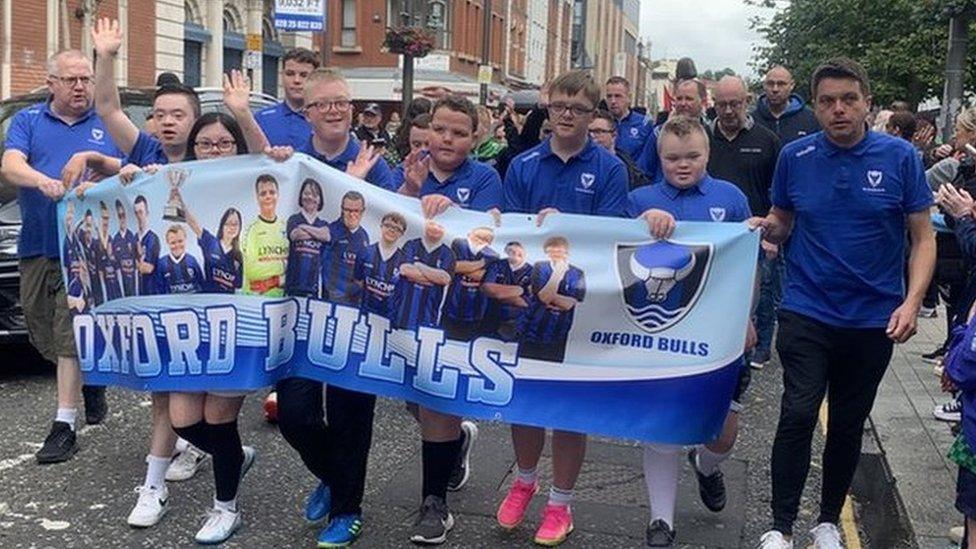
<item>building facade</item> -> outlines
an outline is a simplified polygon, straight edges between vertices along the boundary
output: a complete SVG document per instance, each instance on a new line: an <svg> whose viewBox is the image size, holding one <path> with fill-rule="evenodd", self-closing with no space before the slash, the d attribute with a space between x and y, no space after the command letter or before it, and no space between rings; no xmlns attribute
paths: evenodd
<svg viewBox="0 0 976 549"><path fill-rule="evenodd" d="M640 8L639 0L574 0L572 30L572 67L591 70L596 78L602 83L612 76L623 76L633 83L638 79L639 14Z"/></svg>

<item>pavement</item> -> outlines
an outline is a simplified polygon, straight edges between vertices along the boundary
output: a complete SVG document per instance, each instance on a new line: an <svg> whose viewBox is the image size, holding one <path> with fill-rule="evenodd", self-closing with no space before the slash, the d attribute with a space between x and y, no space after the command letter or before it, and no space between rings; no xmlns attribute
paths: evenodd
<svg viewBox="0 0 976 549"><path fill-rule="evenodd" d="M68 463L40 467L32 459L52 419L55 387L51 368L37 368L27 352L3 349L4 363L0 373L0 445L0 547L189 547L212 498L212 475L209 465L190 481L170 484L171 511L155 529L131 530L124 521L136 497L132 490L143 480L150 411L147 396L118 388L109 390L110 415L104 425L80 428L81 451ZM754 371L735 454L724 466L730 501L724 512L709 513L698 500L694 476L684 462L676 518L679 546L710 548L752 547L769 525L769 455L779 408L781 370L775 361L761 371ZM242 485L240 499L245 525L225 546L230 547L312 547L321 525L305 524L301 512L304 496L315 485L296 454L261 416L258 395L247 399L240 423L244 442L258 448L258 460ZM576 530L563 547L643 547L648 512L639 445L629 441L592 439L577 489L574 510ZM364 508L365 528L357 547L410 547L407 535L419 505L420 445L418 428L399 401L379 400ZM449 503L458 521L446 547L533 547L531 540L545 497L544 490L534 499L527 522L509 534L496 526L493 514L510 481L513 458L507 426L483 422L474 453L472 481L461 492L449 495ZM802 534L813 527L817 512L823 439L820 429L815 433L812 465L797 524L797 547L806 547L810 540ZM916 438L884 440L884 450L922 451ZM900 354L909 364L913 353L929 346L935 335ZM543 487L549 487L549 454L541 464ZM951 494L940 489L931 499L951 503ZM922 421L930 406L918 404L915 416ZM921 376L919 384L937 385L931 373ZM941 527L933 516L933 537ZM871 533L861 530L859 538L870 539ZM893 389L886 377L884 394ZM855 515L862 512L855 495ZM943 521L956 515L943 514Z"/></svg>

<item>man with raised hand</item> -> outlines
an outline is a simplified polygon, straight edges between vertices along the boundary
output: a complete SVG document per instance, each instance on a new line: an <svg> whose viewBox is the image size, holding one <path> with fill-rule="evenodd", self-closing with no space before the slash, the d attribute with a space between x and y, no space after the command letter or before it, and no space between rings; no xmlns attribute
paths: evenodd
<svg viewBox="0 0 976 549"><path fill-rule="evenodd" d="M78 50L67 50L54 55L46 64L50 100L26 108L14 116L6 135L0 173L5 181L17 187L21 216L23 223L18 243L20 282L20 298L32 343L47 360L57 364L58 411L50 432L36 456L39 463L56 463L69 459L78 449L75 433L78 395L82 381L60 263L56 203L66 189L61 177L67 162L76 153L92 150L109 157L120 157L121 153L93 109L93 79L91 61ZM100 423L108 412L103 388L85 388L86 420L90 423Z"/></svg>
<svg viewBox="0 0 976 549"><path fill-rule="evenodd" d="M782 149L772 183L772 207L768 215L750 220L751 225L764 228L763 238L777 245L790 238L786 254L788 278L780 313L777 348L783 367L784 389L771 463L773 528L761 537L759 548L768 549L793 548L793 527L810 464L811 443L821 404L826 393L828 430L822 463L823 475L818 526L811 531L814 548L842 548L837 522L859 458L864 425L896 343L904 343L915 333L917 314L935 266L935 241L929 214L933 199L919 157L910 142L866 129L865 120L872 104L867 74L858 63L842 57L828 60L815 70L811 85L817 117L824 131L791 142ZM905 233L910 235L907 285L905 279Z"/></svg>

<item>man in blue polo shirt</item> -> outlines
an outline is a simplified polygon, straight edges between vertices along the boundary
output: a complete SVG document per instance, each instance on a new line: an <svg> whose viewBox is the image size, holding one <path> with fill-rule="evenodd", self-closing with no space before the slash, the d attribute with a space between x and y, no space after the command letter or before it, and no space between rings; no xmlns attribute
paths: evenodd
<svg viewBox="0 0 976 549"><path fill-rule="evenodd" d="M619 76L613 76L606 81L605 88L605 98L608 111L614 118L616 122L616 146L628 154L632 159L636 159L641 152L650 132L653 128L644 115L631 109L630 103L631 99L630 83L626 78Z"/></svg>
<svg viewBox="0 0 976 549"><path fill-rule="evenodd" d="M4 180L17 187L23 223L18 243L21 301L32 343L45 358L57 364L58 386L58 412L49 435L36 455L39 463L52 463L68 460L77 450L74 431L78 395L82 379L78 364L73 331L60 266L56 207L54 200L59 199L66 189L60 179L63 167L75 153L92 149L107 156L118 157L122 155L92 108L93 80L91 63L80 51L68 50L54 55L47 63L47 83L51 96L47 102L31 106L15 115L6 134L5 146L0 169ZM85 390L86 421L99 424L107 412L103 388Z"/></svg>
<svg viewBox="0 0 976 549"><path fill-rule="evenodd" d="M828 430L823 459L823 482L818 525L812 532L815 546L839 547L840 537L836 525L859 458L863 426L896 343L907 341L915 332L917 314L935 266L935 243L929 215L932 199L919 157L908 141L866 130L865 120L871 104L868 78L862 67L848 58L834 58L819 66L811 78L815 113L824 131L791 142L781 151L772 186L772 209L766 217L752 219L752 225L764 228L764 238L775 245L791 238L786 254L788 278L780 313L777 348L783 368L784 386L780 416L772 453L772 500L773 528L761 537L760 548L792 548L792 530L810 463L811 441L822 399L828 394ZM904 279L906 230L910 237L907 285Z"/></svg>
<svg viewBox="0 0 976 549"><path fill-rule="evenodd" d="M391 169L382 157L381 150L366 144L364 148L351 132L352 122L352 102L350 89L344 77L337 71L319 68L313 71L306 80L304 86L304 108L313 133L296 151L304 153L338 170L387 190L396 191Z"/></svg>
<svg viewBox="0 0 976 549"><path fill-rule="evenodd" d="M707 90L703 82L696 79L685 79L677 82L674 89L674 95L673 106L669 116L684 116L699 119L704 125L704 106L707 95ZM635 158L637 166L654 183L660 182L663 178L658 152L657 139L663 125L661 124L652 129L645 140L643 148Z"/></svg>
<svg viewBox="0 0 976 549"><path fill-rule="evenodd" d="M713 178L705 172L710 160L709 138L705 129L695 118L671 117L661 128L658 144L664 179L660 184L642 187L629 193L628 216L644 218L652 235L655 239L669 239L676 221L745 222L751 215L749 203L744 193L731 182ZM650 502L651 520L647 530L647 545L651 547L670 547L675 540L674 513L682 447L668 444L646 444L644 448L644 472ZM730 456L738 431L738 415L741 408L741 399L750 379L750 370L739 361L740 376L722 433L715 442L695 447L689 455L699 483L700 496L706 507L715 512L722 510L727 502L724 481L719 465ZM665 301L679 299L681 293L679 281L670 291ZM750 347L755 333L750 324L746 347Z"/></svg>
<svg viewBox="0 0 976 549"><path fill-rule="evenodd" d="M277 105L258 111L255 115L258 124L272 146L290 146L297 150L302 149L307 143L312 131L304 111L304 85L307 78L320 64L319 57L309 49L299 47L290 50L283 56L282 84L285 94L285 99Z"/></svg>
<svg viewBox="0 0 976 549"><path fill-rule="evenodd" d="M625 216L628 179L625 165L613 154L591 140L588 133L601 92L599 85L584 71L572 71L555 79L551 85L548 108L552 127L552 136L515 158L507 171L504 187L504 211L537 214L537 223L541 225L546 216L559 212L615 217ZM560 544L572 530L571 501L586 445L586 435L557 430L553 432L554 481L535 541L547 545ZM503 528L510 529L521 523L532 495L538 488L537 464L545 439L545 429L525 426L511 426L519 473L495 517Z"/></svg>

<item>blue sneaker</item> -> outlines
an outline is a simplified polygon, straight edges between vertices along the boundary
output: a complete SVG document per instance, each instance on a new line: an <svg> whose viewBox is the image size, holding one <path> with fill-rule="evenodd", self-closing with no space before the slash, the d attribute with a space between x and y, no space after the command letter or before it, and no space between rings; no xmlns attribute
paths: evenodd
<svg viewBox="0 0 976 549"><path fill-rule="evenodd" d="M305 517L308 522L316 522L327 516L331 508L331 492L328 486L321 482L309 496L306 502L305 511Z"/></svg>
<svg viewBox="0 0 976 549"><path fill-rule="evenodd" d="M328 526L319 534L317 544L319 548L329 548L344 547L350 545L358 538L361 533L363 522L360 515L353 515L341 515L332 519Z"/></svg>

